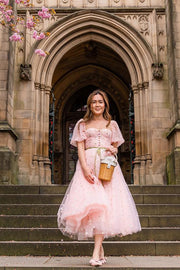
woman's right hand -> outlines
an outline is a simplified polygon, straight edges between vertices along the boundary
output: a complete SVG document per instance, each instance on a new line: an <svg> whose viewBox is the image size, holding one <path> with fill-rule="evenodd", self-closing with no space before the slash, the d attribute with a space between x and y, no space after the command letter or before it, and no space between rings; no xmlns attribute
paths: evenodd
<svg viewBox="0 0 180 270"><path fill-rule="evenodd" d="M86 179L89 183L94 184L94 179L93 170L88 167L84 167L86 168L83 168L83 172Z"/></svg>

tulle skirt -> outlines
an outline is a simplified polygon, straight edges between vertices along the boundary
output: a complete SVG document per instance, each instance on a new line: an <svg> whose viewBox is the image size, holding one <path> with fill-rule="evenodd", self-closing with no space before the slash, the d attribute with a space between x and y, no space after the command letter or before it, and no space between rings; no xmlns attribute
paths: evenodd
<svg viewBox="0 0 180 270"><path fill-rule="evenodd" d="M105 238L116 236L123 236L137 232L141 230L141 226L139 220L139 218L134 201L127 185L124 179L120 166L118 165L114 168L113 176L110 182L102 182L95 176L95 184L90 184L85 178L80 164L78 160L76 167L76 170L57 213L57 220L59 228L63 234L75 239L84 240L92 239L95 234L103 234ZM100 164L100 159L97 153L97 149L94 148L86 150L86 159L89 167L93 169L97 177Z"/></svg>

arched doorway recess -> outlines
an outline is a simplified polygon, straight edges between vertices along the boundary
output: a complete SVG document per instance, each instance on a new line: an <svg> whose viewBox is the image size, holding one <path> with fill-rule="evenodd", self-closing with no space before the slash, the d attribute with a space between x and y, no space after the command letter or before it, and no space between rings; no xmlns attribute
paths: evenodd
<svg viewBox="0 0 180 270"><path fill-rule="evenodd" d="M63 58L71 49L76 48L80 44L84 44L91 41L102 44L117 54L122 60L119 67L122 67L124 62L130 77L130 81L134 94L136 150L136 155L134 175L135 175L135 183L144 183L148 170L149 162L151 159L151 146L148 131L150 127L150 123L148 115L148 107L150 103L149 82L151 79L151 65L155 60L152 50L139 33L128 24L117 17L106 12L94 10L96 11L81 11L67 17L56 23L50 31L52 32L50 39L39 44L45 50L50 51L50 55L45 59L37 59L37 56L29 56L29 62L33 64L33 61L38 62L38 70L33 70L32 76L35 82L36 89L35 94L35 100L40 99L46 106L46 110L49 103L49 92L53 84L53 80L56 81L53 77L56 68ZM41 119L36 118L34 122L35 132L35 140L33 152L36 159L48 156L48 116L43 107L38 107L37 103L35 103L37 113L40 109ZM116 91L119 91L119 85L123 86L124 75L120 77L121 82L115 90L111 92L114 96ZM112 73L109 69L102 64L101 68ZM42 130L35 129L40 121ZM72 93L78 90L75 86ZM65 84L66 74L66 72L63 79ZM113 76L118 78L115 71ZM96 84L99 88L103 85ZM58 93L62 93L60 87ZM91 67L96 65L92 62ZM89 85L87 83L81 87ZM43 131L43 136L40 135ZM78 68L82 68L80 65ZM38 148L37 146L38 139Z"/></svg>

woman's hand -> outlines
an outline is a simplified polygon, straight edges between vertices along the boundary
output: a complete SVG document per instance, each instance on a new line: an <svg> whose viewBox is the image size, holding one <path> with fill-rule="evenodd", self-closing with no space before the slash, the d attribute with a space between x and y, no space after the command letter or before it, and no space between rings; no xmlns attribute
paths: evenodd
<svg viewBox="0 0 180 270"><path fill-rule="evenodd" d="M91 169L88 168L90 167L85 167L84 169L83 167L83 172L86 179L89 183L94 184L95 182L94 181L93 170Z"/></svg>
<svg viewBox="0 0 180 270"><path fill-rule="evenodd" d="M119 152L118 151L117 147L115 147L112 145L108 147L107 146L106 151L107 155L113 155L111 154L115 155Z"/></svg>

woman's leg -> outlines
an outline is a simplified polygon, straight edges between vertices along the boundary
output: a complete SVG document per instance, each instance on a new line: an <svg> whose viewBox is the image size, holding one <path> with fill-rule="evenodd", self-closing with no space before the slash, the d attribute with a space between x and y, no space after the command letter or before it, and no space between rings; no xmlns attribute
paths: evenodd
<svg viewBox="0 0 180 270"><path fill-rule="evenodd" d="M95 260L99 260L100 259L101 251L102 244L104 237L104 235L100 234L96 234L94 238L94 242L95 240L94 245L93 256L91 257Z"/></svg>
<svg viewBox="0 0 180 270"><path fill-rule="evenodd" d="M100 254L100 259L104 259L104 249L102 244L101 243Z"/></svg>

